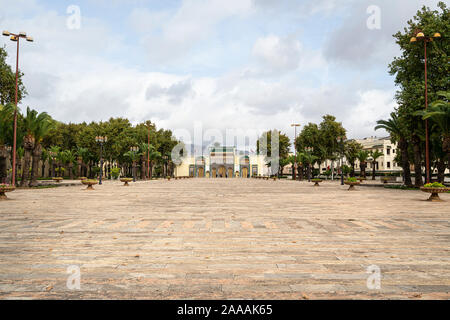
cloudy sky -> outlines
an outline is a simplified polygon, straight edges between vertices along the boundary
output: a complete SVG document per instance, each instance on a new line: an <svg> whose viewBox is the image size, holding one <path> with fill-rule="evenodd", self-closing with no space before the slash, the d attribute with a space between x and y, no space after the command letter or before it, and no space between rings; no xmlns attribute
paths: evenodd
<svg viewBox="0 0 450 320"><path fill-rule="evenodd" d="M348 137L355 138L385 134L373 130L375 121L388 116L395 106L393 78L387 74L387 64L399 53L391 35L401 29L422 5L436 7L437 0L207 0L86 0L76 1L0 0L0 29L14 32L25 31L36 39L34 43L23 42L21 46L20 64L29 95L22 103L22 108L28 105L40 111L46 111L60 121L73 122L106 120L110 117L127 117L135 123L149 118L159 126L181 133L185 130L192 132L196 121L204 130L213 129L263 130L277 128L290 135L294 135L291 123L319 122L323 114L333 114L349 130ZM379 28L368 28L367 21L374 23L369 7L375 5L380 9ZM5 37L1 37L0 45L6 45L12 65L15 58L15 45ZM80 9L80 20L73 5Z"/></svg>

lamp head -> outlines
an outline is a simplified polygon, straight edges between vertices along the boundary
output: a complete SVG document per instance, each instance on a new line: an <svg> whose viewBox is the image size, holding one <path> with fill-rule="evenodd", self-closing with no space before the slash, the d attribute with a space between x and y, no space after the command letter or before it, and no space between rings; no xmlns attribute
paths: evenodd
<svg viewBox="0 0 450 320"><path fill-rule="evenodd" d="M433 35L433 38L441 38L441 34L437 32Z"/></svg>
<svg viewBox="0 0 450 320"><path fill-rule="evenodd" d="M10 40L16 42L18 41L18 37L11 35Z"/></svg>
<svg viewBox="0 0 450 320"><path fill-rule="evenodd" d="M22 37L26 37L26 32L22 32L24 31L20 32L19 31L19 36Z"/></svg>
<svg viewBox="0 0 450 320"><path fill-rule="evenodd" d="M417 38L415 37L413 37L410 39L410 43L416 42L417 40Z"/></svg>
<svg viewBox="0 0 450 320"><path fill-rule="evenodd" d="M423 32L422 32L418 32L416 36L418 39L426 37L425 36Z"/></svg>
<svg viewBox="0 0 450 320"><path fill-rule="evenodd" d="M31 37L26 37L26 40L29 42L34 42L34 39Z"/></svg>
<svg viewBox="0 0 450 320"><path fill-rule="evenodd" d="M6 30L5 29L2 33L3 36L10 36L10 32Z"/></svg>

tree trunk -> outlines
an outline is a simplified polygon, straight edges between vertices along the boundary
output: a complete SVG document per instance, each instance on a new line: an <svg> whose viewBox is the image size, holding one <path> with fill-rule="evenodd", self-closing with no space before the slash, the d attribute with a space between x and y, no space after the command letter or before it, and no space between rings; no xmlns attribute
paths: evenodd
<svg viewBox="0 0 450 320"><path fill-rule="evenodd" d="M410 168L410 164L408 152L408 142L404 139L400 139L399 143L399 147L401 151L401 165L403 170L404 180L404 184L407 186L412 186L411 173Z"/></svg>
<svg viewBox="0 0 450 320"><path fill-rule="evenodd" d="M24 152L24 163L22 175L22 179L20 185L21 187L28 186L30 182L29 180L30 178L30 168L32 153L35 145L35 141L33 136L27 134L24 138L23 142Z"/></svg>
<svg viewBox="0 0 450 320"><path fill-rule="evenodd" d="M446 167L444 159L439 159L437 163L438 178L438 182L443 184L444 183L445 175L445 171Z"/></svg>
<svg viewBox="0 0 450 320"><path fill-rule="evenodd" d="M367 163L363 162L360 164L361 168L360 176L364 178L366 178L366 164Z"/></svg>
<svg viewBox="0 0 450 320"><path fill-rule="evenodd" d="M69 167L69 176L70 180L73 180L73 163L70 163L68 167Z"/></svg>
<svg viewBox="0 0 450 320"><path fill-rule="evenodd" d="M153 161L150 161L149 172L150 180L152 179L153 169Z"/></svg>
<svg viewBox="0 0 450 320"><path fill-rule="evenodd" d="M299 166L298 169L299 180L302 181L303 179L304 174L303 173L303 166Z"/></svg>
<svg viewBox="0 0 450 320"><path fill-rule="evenodd" d="M41 174L41 178L44 178L45 174L45 168L46 166L45 162L47 161L43 160L42 159Z"/></svg>
<svg viewBox="0 0 450 320"><path fill-rule="evenodd" d="M376 175L376 161L374 161L376 160L372 161L373 168L372 169L372 180L375 180L376 178L375 179Z"/></svg>
<svg viewBox="0 0 450 320"><path fill-rule="evenodd" d="M3 145L4 146L0 146L0 183L5 184L6 184L7 176L7 161L8 151L7 151L5 146Z"/></svg>
<svg viewBox="0 0 450 320"><path fill-rule="evenodd" d="M40 143L38 143L33 150L32 168L31 171L31 177L29 185L31 187L39 186L38 185L37 179L38 175L39 163L41 158L42 152L42 147Z"/></svg>
<svg viewBox="0 0 450 320"><path fill-rule="evenodd" d="M413 139L413 143L414 161L415 181L415 187L419 187L423 186L422 169L421 153L420 142L420 138L414 135Z"/></svg>
<svg viewBox="0 0 450 320"><path fill-rule="evenodd" d="M141 180L145 180L146 176L146 167L145 162L146 164L144 156L141 156L141 169L140 176Z"/></svg>

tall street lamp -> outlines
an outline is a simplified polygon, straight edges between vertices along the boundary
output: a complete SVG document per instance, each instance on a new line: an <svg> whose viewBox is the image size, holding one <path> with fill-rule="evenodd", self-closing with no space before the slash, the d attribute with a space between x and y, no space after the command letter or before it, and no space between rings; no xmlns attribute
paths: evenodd
<svg viewBox="0 0 450 320"><path fill-rule="evenodd" d="M11 33L6 30L2 32L2 36L9 36L11 41L17 42L16 68L15 83L15 103L13 133L13 152L12 181L12 185L15 185L16 159L16 151L17 145L16 147L17 131L17 115L18 93L18 74L19 52L19 46L20 38L23 38L30 42L34 41L32 37L28 37L25 32L21 32L18 34Z"/></svg>
<svg viewBox="0 0 450 320"><path fill-rule="evenodd" d="M150 156L149 158L150 152L150 126L148 126L148 137L147 154L147 179L150 179L150 173L149 175L150 169L149 171L150 163Z"/></svg>
<svg viewBox="0 0 450 320"><path fill-rule="evenodd" d="M103 159L102 155L103 151L103 144L107 142L107 136L96 136L95 139L96 142L100 144L100 168L99 185L103 184L102 183L103 169Z"/></svg>
<svg viewBox="0 0 450 320"><path fill-rule="evenodd" d="M341 181L341 185L344 185L344 180L343 165L344 147L344 140L347 138L344 136L339 136L338 139L340 141L341 153L340 165Z"/></svg>
<svg viewBox="0 0 450 320"><path fill-rule="evenodd" d="M431 42L435 39L441 38L441 34L436 32L432 37L427 36L426 37L422 31L418 30L415 36L410 39L410 42L413 43L419 41L423 41L424 45L424 56L425 78L425 110L429 109L428 108L427 71L427 42ZM426 183L431 183L431 173L430 160L429 151L430 149L429 136L428 119L425 119L425 145L426 153L425 151L426 169Z"/></svg>
<svg viewBox="0 0 450 320"><path fill-rule="evenodd" d="M136 182L136 155L139 150L139 147L130 147L130 150L133 154L132 162L133 178L133 182Z"/></svg>
<svg viewBox="0 0 450 320"><path fill-rule="evenodd" d="M300 127L300 124L294 124L296 123L292 124L291 123L291 127L294 127L294 153L295 155L293 169L293 180L296 180L297 162L297 155L295 143L297 135L297 127Z"/></svg>

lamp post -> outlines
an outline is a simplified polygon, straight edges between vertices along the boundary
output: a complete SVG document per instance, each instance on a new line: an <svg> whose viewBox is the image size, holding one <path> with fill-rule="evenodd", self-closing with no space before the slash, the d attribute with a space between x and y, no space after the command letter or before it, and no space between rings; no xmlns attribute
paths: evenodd
<svg viewBox="0 0 450 320"><path fill-rule="evenodd" d="M136 162L135 157L136 153L140 150L139 149L138 147L131 147L130 150L134 155L132 159L132 163L133 177L133 182L136 182Z"/></svg>
<svg viewBox="0 0 450 320"><path fill-rule="evenodd" d="M419 41L423 41L424 45L424 56L425 78L425 110L429 109L428 108L428 101L427 78L427 42L431 42L435 39L441 38L441 34L436 32L432 37L427 36L426 37L422 31L418 30L416 33L416 35L411 38L410 41L412 43ZM430 147L429 136L428 119L425 119L425 150L426 148L425 154L426 170L425 168L426 174L426 183L431 183L431 175L430 158L429 153Z"/></svg>
<svg viewBox="0 0 450 320"><path fill-rule="evenodd" d="M337 138L340 140L341 154L340 165L341 181L341 185L344 185L344 180L343 165L344 147L344 141L346 138L345 136L341 136Z"/></svg>
<svg viewBox="0 0 450 320"><path fill-rule="evenodd" d="M311 182L311 168L312 166L311 161L308 161L308 182ZM306 147L305 150L311 157L311 154L314 150L314 148L312 147Z"/></svg>
<svg viewBox="0 0 450 320"><path fill-rule="evenodd" d="M107 136L96 136L95 139L96 142L100 144L100 172L99 181L99 185L102 185L103 167L103 159L102 155L103 151L103 144L107 142Z"/></svg>
<svg viewBox="0 0 450 320"><path fill-rule="evenodd" d="M52 177L55 177L56 176L55 171L56 168L55 168L57 164L56 163L56 159L57 153L52 151L50 151L49 154L52 160L52 164L51 173Z"/></svg>
<svg viewBox="0 0 450 320"><path fill-rule="evenodd" d="M18 34L11 33L5 30L2 33L3 36L9 36L11 41L17 42L16 68L15 83L15 104L13 130L13 153L12 176L12 185L15 185L16 161L16 153L17 145L16 147L17 133L17 115L18 93L18 74L19 52L19 46L20 38L25 38L29 43L34 41L32 37L28 37L25 32L21 32Z"/></svg>
<svg viewBox="0 0 450 320"><path fill-rule="evenodd" d="M296 180L297 162L297 155L295 143L297 135L297 127L300 127L300 124L294 124L296 123L292 124L291 123L291 127L294 127L294 155L293 176L293 180Z"/></svg>
<svg viewBox="0 0 450 320"><path fill-rule="evenodd" d="M149 158L150 152L150 126L148 126L148 137L147 154L147 179L149 179L151 178L149 172L151 171L149 170L150 164L150 156Z"/></svg>

